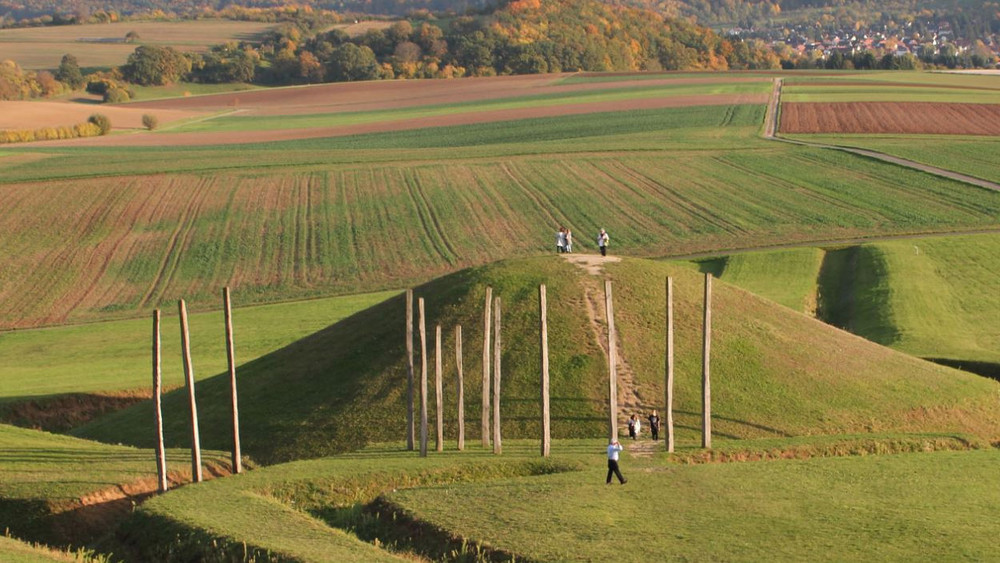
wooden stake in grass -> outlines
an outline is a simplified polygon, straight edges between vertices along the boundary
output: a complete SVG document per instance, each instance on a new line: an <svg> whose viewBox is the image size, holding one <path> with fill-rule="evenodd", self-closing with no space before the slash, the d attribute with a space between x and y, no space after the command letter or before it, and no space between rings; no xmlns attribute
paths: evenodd
<svg viewBox="0 0 1000 563"><path fill-rule="evenodd" d="M490 445L490 374L491 352L492 312L492 288L487 286L486 291L484 314L484 334L483 357L482 390L482 408L481 439L483 448L488 448Z"/></svg>
<svg viewBox="0 0 1000 563"><path fill-rule="evenodd" d="M495 329L494 340L494 362L493 395L493 450L494 454L502 454L501 438L500 415L501 363L501 300L498 296L494 301L494 325Z"/></svg>
<svg viewBox="0 0 1000 563"><path fill-rule="evenodd" d="M703 371L702 376L703 398L702 443L702 448L711 448L711 401L710 368L711 328L711 302L712 276L709 272L705 274L704 295L703 353Z"/></svg>
<svg viewBox="0 0 1000 563"><path fill-rule="evenodd" d="M418 298L419 320L419 332L421 351L421 359L420 430L420 456L425 458L427 454L428 426L427 399L427 354L425 320L425 307L423 298Z"/></svg>
<svg viewBox="0 0 1000 563"><path fill-rule="evenodd" d="M462 325L457 325L455 331L457 386L457 408L458 434L457 447L459 451L464 450L465 440L464 409L464 381L463 366L462 343Z"/></svg>
<svg viewBox="0 0 1000 563"><path fill-rule="evenodd" d="M415 428L414 419L414 370L413 347L413 293L412 289L406 289L406 342L407 364L407 439L407 451L413 451L414 447Z"/></svg>
<svg viewBox="0 0 1000 563"><path fill-rule="evenodd" d="M161 348L160 325L160 312L159 309L153 311L153 336L152 351L154 420L156 435L156 458L158 482L158 491L162 493L167 491L168 487L162 416L161 393Z"/></svg>
<svg viewBox="0 0 1000 563"><path fill-rule="evenodd" d="M617 420L618 413L617 390L617 363L615 337L614 314L612 296L611 280L605 280L606 315L608 327L609 373L609 432L611 441L616 440L618 435Z"/></svg>
<svg viewBox="0 0 1000 563"><path fill-rule="evenodd" d="M442 326L436 324L435 345L435 367L436 417L436 451L443 452L443 403L442 358Z"/></svg>
<svg viewBox="0 0 1000 563"><path fill-rule="evenodd" d="M665 400L666 434L666 447L668 452L674 452L675 440L672 408L673 402L674 368L674 330L673 307L673 294L672 277L666 277L666 347Z"/></svg>
<svg viewBox="0 0 1000 563"><path fill-rule="evenodd" d="M231 300L229 287L224 287L223 292L226 332L227 358L231 387L231 407L233 426L233 438L232 463L233 473L238 474L242 472L241 451L239 425L238 402L233 330Z"/></svg>
<svg viewBox="0 0 1000 563"><path fill-rule="evenodd" d="M539 288L540 308L540 330L541 374L542 430L541 453L542 457L548 457L550 453L551 440L550 423L549 365L547 329L547 308L546 287L543 283Z"/></svg>
<svg viewBox="0 0 1000 563"><path fill-rule="evenodd" d="M201 463L200 436L195 395L194 377L190 351L188 320L185 302L182 298L178 303L180 316L183 363L188 391L192 437L192 476L193 482L197 483L203 480Z"/></svg>

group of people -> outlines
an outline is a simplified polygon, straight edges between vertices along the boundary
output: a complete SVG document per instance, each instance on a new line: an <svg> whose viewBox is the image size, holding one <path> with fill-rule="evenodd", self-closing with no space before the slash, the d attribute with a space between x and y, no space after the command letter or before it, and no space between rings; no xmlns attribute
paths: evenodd
<svg viewBox="0 0 1000 563"><path fill-rule="evenodd" d="M573 242L572 231L565 227L560 227L556 234L556 247L557 253L571 253ZM596 240L602 256L606 256L606 250L610 239L605 229L601 228Z"/></svg>
<svg viewBox="0 0 1000 563"><path fill-rule="evenodd" d="M641 429L641 423L636 414L632 414L628 421L628 425L629 437L634 440L637 439ZM660 425L660 418L655 410L647 417L653 440L658 440L659 429Z"/></svg>
<svg viewBox="0 0 1000 563"><path fill-rule="evenodd" d="M613 440L607 448L608 464L608 470L606 480L606 484L611 484L614 475L623 486L628 480L623 477L618 464L620 452L624 449L618 440ZM636 441L641 430L641 423L636 414L632 414L628 421L628 425L629 437ZM647 417L653 439L658 441L658 436L660 425L660 418L655 410Z"/></svg>

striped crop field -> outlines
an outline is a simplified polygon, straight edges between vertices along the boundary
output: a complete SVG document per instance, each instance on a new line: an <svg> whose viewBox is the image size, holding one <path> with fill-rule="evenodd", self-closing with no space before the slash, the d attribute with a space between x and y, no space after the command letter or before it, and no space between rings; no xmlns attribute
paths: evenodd
<svg viewBox="0 0 1000 563"><path fill-rule="evenodd" d="M0 270L0 328L28 327L136 315L184 296L196 307L215 303L220 286L231 285L245 304L404 286L464 267L503 258L547 251L560 224L575 230L579 251L595 251L591 238L601 226L610 230L612 252L644 256L663 256L802 241L818 241L885 234L979 230L998 227L1000 194L839 152L766 143L754 137L763 119L763 105L737 105L609 112L296 141L249 147L44 149L3 157L12 165L0 171L1 231L5 233L5 260Z"/></svg>

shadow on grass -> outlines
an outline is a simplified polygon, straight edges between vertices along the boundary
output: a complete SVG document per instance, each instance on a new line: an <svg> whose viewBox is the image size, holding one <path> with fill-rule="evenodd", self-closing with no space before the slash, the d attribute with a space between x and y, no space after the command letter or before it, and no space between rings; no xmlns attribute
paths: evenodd
<svg viewBox="0 0 1000 563"><path fill-rule="evenodd" d="M929 357L924 359L931 362L953 368L972 373L995 380L1000 381L1000 363L985 362L944 358L931 358Z"/></svg>

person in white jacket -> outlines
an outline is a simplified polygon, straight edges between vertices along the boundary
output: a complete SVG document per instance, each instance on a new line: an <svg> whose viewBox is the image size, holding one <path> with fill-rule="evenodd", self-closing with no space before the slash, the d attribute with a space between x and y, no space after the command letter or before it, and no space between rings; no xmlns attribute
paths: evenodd
<svg viewBox="0 0 1000 563"><path fill-rule="evenodd" d="M612 475L616 475L621 485L623 485L628 481L621 474L618 464L619 454L623 449L623 448L617 440L613 440L607 449L608 461L608 471L606 480L606 484L611 484Z"/></svg>
<svg viewBox="0 0 1000 563"><path fill-rule="evenodd" d="M609 236L603 227L597 237L597 243L599 247L602 256L606 256L606 249L609 242Z"/></svg>

